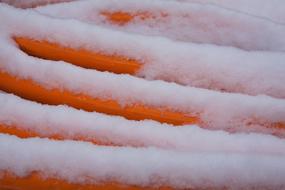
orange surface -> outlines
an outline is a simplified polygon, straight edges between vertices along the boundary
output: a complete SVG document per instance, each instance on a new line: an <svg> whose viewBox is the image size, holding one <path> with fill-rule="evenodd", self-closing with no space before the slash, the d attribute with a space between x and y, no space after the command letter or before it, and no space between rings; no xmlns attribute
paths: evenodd
<svg viewBox="0 0 285 190"><path fill-rule="evenodd" d="M149 107L139 104L128 106L122 107L119 103L114 100L103 100L98 98L94 98L86 95L79 94L75 94L71 92L54 89L49 90L30 80L19 79L4 72L0 72L0 90L15 94L26 99L48 104L54 105L65 104L76 108L81 109L88 111L95 111L112 115L119 115L132 120L137 120L150 119L165 123L173 124L174 125L191 124L198 123L198 117L192 117L183 113L175 112L168 109Z"/></svg>
<svg viewBox="0 0 285 190"><path fill-rule="evenodd" d="M131 13L118 11L112 12L105 11L101 12L101 15L105 16L108 20L116 24L123 25L128 23L132 21L136 18L139 18L140 20L144 20L152 17L151 14L150 14L146 12Z"/></svg>
<svg viewBox="0 0 285 190"><path fill-rule="evenodd" d="M111 190L122 189L131 190L150 189L154 189L150 187L145 188L136 186L135 186L120 184L119 183L107 182L95 185L91 185L73 184L68 182L64 180L53 178L43 178L39 173L35 172L25 177L17 177L14 175L5 172L2 178L0 174L0 189L3 190L96 190ZM171 188L163 187L162 187L158 189L161 189L166 190Z"/></svg>
<svg viewBox="0 0 285 190"><path fill-rule="evenodd" d="M122 145L112 143L110 142L102 142L93 137L94 138L91 137L77 136L73 138L68 138L64 137L64 134L56 133L58 134L49 135L49 133L45 133L48 135L42 135L46 132L43 131L43 134L41 134L34 130L27 130L20 127L13 126L2 124L0 122L0 133L12 135L14 135L20 138L28 138L37 137L44 138L48 138L56 140L74 140L91 142L97 145L114 146L120 146Z"/></svg>
<svg viewBox="0 0 285 190"><path fill-rule="evenodd" d="M5 1L5 3L9 4L18 8L26 9L40 7L38 6L43 6L51 4L61 3L64 2L69 2L73 0L56 0L40 1L24 1L14 0L12 1ZM4 2L2 1L0 0L0 2Z"/></svg>
<svg viewBox="0 0 285 190"><path fill-rule="evenodd" d="M33 56L51 60L62 60L70 63L75 65L90 69L95 69L101 71L108 71L113 72L119 74L124 73L131 74L135 74L139 69L141 65L138 61L120 56L107 55L100 53L93 52L82 49L75 49L64 47L58 44L52 43L45 41L40 41L22 37L14 37L14 39L21 49L28 54Z"/></svg>
<svg viewBox="0 0 285 190"><path fill-rule="evenodd" d="M100 14L106 18L109 21L114 24L121 25L125 25L135 20L144 21L152 19L156 19L166 17L169 15L167 13L161 12L154 14L150 13L152 12L142 11L135 12L119 11L102 11Z"/></svg>

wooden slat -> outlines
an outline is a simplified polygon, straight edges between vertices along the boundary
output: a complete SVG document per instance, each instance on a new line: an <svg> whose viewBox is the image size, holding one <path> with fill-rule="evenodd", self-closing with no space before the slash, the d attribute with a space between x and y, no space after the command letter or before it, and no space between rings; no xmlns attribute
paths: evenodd
<svg viewBox="0 0 285 190"><path fill-rule="evenodd" d="M29 38L21 37L14 37L14 39L21 49L28 54L37 57L45 59L54 60L60 60L65 61L78 66L90 69L95 69L101 71L108 71L119 74L134 74L138 71L142 64L133 59L120 56L109 55L90 51L82 49L74 49L62 46L62 45L45 41L35 40Z"/></svg>
<svg viewBox="0 0 285 190"><path fill-rule="evenodd" d="M31 129L28 130L20 126L13 126L0 123L0 133L4 134L13 135L14 135L20 138L31 138L36 137L43 138L47 138L55 140L72 140L81 141L90 142L97 145L112 146L124 146L120 144L116 144L105 140L104 142L97 139L95 137L89 136L78 135L71 138L67 138L65 134L59 133L55 133L51 134L48 130L47 132L48 129L42 129L45 130L40 133L35 130ZM134 144L126 144L126 146L129 146L140 147Z"/></svg>
<svg viewBox="0 0 285 190"><path fill-rule="evenodd" d="M114 182L105 182L98 184L79 184L71 183L65 180L54 178L50 178L42 177L41 173L35 172L31 173L31 174L24 177L18 177L14 175L7 172L3 173L5 173L0 175L0 189L3 190L80 190L115 190L120 189L131 190L152 189L169 190L172 188L164 187L157 188L147 187L142 187L130 185L122 184Z"/></svg>
<svg viewBox="0 0 285 190"><path fill-rule="evenodd" d="M145 12L138 12L134 13L119 11L109 12L111 11L102 11L100 14L106 18L109 21L115 24L122 25L123 25L127 24L135 19L144 20L152 18L156 18L149 13Z"/></svg>
<svg viewBox="0 0 285 190"><path fill-rule="evenodd" d="M122 116L128 119L135 120L151 119L158 121L162 123L167 123L175 125L192 124L198 123L198 118L185 113L176 112L166 108L161 108L151 107L145 106L139 103L134 105L122 107L116 100L106 100L92 97L87 95L77 94L68 91L64 91L57 89L47 89L31 80L26 80L17 78L11 75L4 72L0 72L0 89L6 92L15 94L26 99L38 102L47 104L56 105L65 104L73 107L78 109L82 109L88 111L95 111L111 115L117 115Z"/></svg>

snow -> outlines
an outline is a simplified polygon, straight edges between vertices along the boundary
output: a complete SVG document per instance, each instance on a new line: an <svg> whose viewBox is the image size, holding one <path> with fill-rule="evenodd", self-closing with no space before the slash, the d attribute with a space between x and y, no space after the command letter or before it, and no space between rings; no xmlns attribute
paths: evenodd
<svg viewBox="0 0 285 190"><path fill-rule="evenodd" d="M270 20L276 22L280 23L285 24L285 16L284 12L285 2L282 0L270 0L272 1L264 0L250 0L252 1L244 0L238 0L240 1L232 0L179 0L177 1L184 2L193 2L206 4L210 4L224 8L237 11L245 14L249 14L250 16L254 16Z"/></svg>
<svg viewBox="0 0 285 190"><path fill-rule="evenodd" d="M0 0L0 2L6 3L19 8L30 8L34 7L41 6L53 3L68 2L73 0Z"/></svg>
<svg viewBox="0 0 285 190"><path fill-rule="evenodd" d="M55 19L41 16L33 11L23 11L15 10L9 7L1 6L1 20L3 31L9 31L10 35L15 35L26 36L37 39L46 39L52 42L58 42L69 47L77 48L81 47L87 49L110 54L116 54L137 60L142 63L142 67L136 75L150 80L159 79L195 87L232 92L236 92L254 95L264 94L279 98L285 98L285 86L282 84L285 79L285 69L284 65L285 59L285 54L276 52L261 52L259 51L249 52L230 47L224 47L212 45L204 45L192 43L186 43L173 41L162 37L151 37L112 30L93 25L84 24L74 20L67 20ZM50 27L46 28L47 22ZM17 29L21 26L21 30ZM124 43L124 46L119 45Z"/></svg>
<svg viewBox="0 0 285 190"><path fill-rule="evenodd" d="M152 185L157 187L162 185L178 188L222 188L227 187L231 189L254 188L258 189L263 188L281 189L284 188L285 167L284 162L285 157L280 155L231 154L223 153L209 153L179 152L154 148L108 147L92 145L93 144L74 141L56 141L38 138L22 139L12 136L4 135L0 135L0 170L9 170L17 175L22 176L32 171L44 172L44 177L57 177L75 183L97 183L106 181L117 181L126 184L139 185L145 187Z"/></svg>
<svg viewBox="0 0 285 190"><path fill-rule="evenodd" d="M285 100L264 96L251 96L240 94L228 93L224 93L202 89L181 86L174 83L169 83L162 81L149 81L128 75L118 75L106 72L99 72L95 70L84 69L62 62L57 62L39 59L28 56L20 51L11 43L11 39L5 39L4 37L0 39L1 45L0 66L1 70L22 78L33 80L49 89L55 88L69 91L80 94L85 94L95 98L112 99L117 101L124 105L131 105L135 103L140 103L152 107L162 107L190 114L197 114L201 117L205 127L238 131L240 130L255 131L259 128L266 133L274 133L275 128L264 128L261 124L285 123ZM257 124L250 125L251 119L257 119L261 126Z"/></svg>
<svg viewBox="0 0 285 190"><path fill-rule="evenodd" d="M285 154L285 144L284 140L269 135L253 134L255 133L245 134L247 133L232 134L222 131L211 131L194 126L189 126L177 127L152 121L132 121L119 117L109 116L98 113L90 113L78 110L65 106L53 106L43 105L21 99L11 94L0 94L0 104L2 107L0 110L0 123L6 125L7 127L11 126L28 131L35 131L43 137L48 137L60 134L66 139L75 139L78 137L84 137L86 141L94 139L103 143L125 146L133 146L156 147L166 149L172 149L182 151L205 152L240 153L269 154Z"/></svg>
<svg viewBox="0 0 285 190"><path fill-rule="evenodd" d="M8 171L22 177L34 172L39 172L45 177L55 177L72 183L89 184L113 181L120 183L145 187L171 186L175 189L195 188L210 189L285 189L285 183L285 128L272 127L279 123L285 124L285 35L284 15L281 0L274 0L269 2L253 0L249 3L244 1L188 0L184 2L176 0L86 0L51 5L23 10L0 3L0 71L24 79L28 79L49 89L55 89L107 100L111 99L119 102L121 106L140 104L151 107L164 108L199 117L201 123L176 127L150 120L132 121L122 117L105 115L101 113L78 110L64 105L54 106L37 103L0 91L0 125L37 133L39 137L22 139L15 136L0 134L0 178L2 172ZM76 49L84 49L110 55L118 55L136 60L141 64L141 68L134 76L86 69L61 61L52 61L33 57L20 50L13 39L14 35L57 43ZM158 19L142 20L136 19L125 25L114 25L99 13L104 10L133 12L148 11ZM44 0L36 1L1 0L17 7L33 7L49 1ZM93 139L99 140L104 146L91 143ZM63 140L51 140L56 135L61 135ZM161 12L165 13L169 16L162 16Z"/></svg>
<svg viewBox="0 0 285 190"><path fill-rule="evenodd" d="M106 11L112 12L115 11L119 12L140 13L150 14L149 18L140 18L138 17L128 24L111 28L116 29L144 34L164 36L183 41L199 43L210 43L218 45L237 47L248 50L260 50L285 51L285 43L284 36L285 26L268 20L240 13L208 4L180 3L174 1L156 0L107 0L90 0L88 1L76 1L71 3L57 4L38 8L37 11L49 15L61 18L72 18L82 20L90 23L94 23L106 26L110 26L110 22L100 13Z"/></svg>

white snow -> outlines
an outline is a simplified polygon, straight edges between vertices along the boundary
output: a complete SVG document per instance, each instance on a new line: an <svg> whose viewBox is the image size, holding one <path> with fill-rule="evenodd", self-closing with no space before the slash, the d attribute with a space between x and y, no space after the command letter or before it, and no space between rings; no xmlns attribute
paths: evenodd
<svg viewBox="0 0 285 190"><path fill-rule="evenodd" d="M206 4L210 4L218 6L224 8L237 11L241 13L248 14L251 16L256 16L261 18L268 19L272 21L280 23L285 24L285 14L284 10L285 6L285 2L282 0L249 0L251 1L245 0L194 0L177 0L175 1L186 2L193 2Z"/></svg>
<svg viewBox="0 0 285 190"><path fill-rule="evenodd" d="M284 156L270 155L238 154L216 153L179 152L154 148L136 148L124 147L118 148L112 147L96 146L88 143L73 141L56 141L45 139L34 138L28 139L20 139L13 136L4 135L0 135L0 170L8 170L20 176L24 176L32 171L43 172L45 177L57 177L75 183L93 183L105 181L117 181L126 184L130 184L144 186L161 186L159 185L171 186L175 188L222 188L227 187L231 189L238 189L247 188L258 189L262 188L281 189L285 186L284 180L285 174Z"/></svg>
<svg viewBox="0 0 285 190"><path fill-rule="evenodd" d="M67 2L72 1L76 1L74 0L0 0L0 2L3 2L19 8L30 8L34 7L41 6L53 3Z"/></svg>
<svg viewBox="0 0 285 190"><path fill-rule="evenodd" d="M240 94L228 93L224 93L190 87L186 87L171 83L160 81L149 81L131 76L127 75L118 75L106 72L99 72L95 70L84 69L62 62L57 62L39 59L28 56L20 51L10 43L11 39L7 42L4 38L0 38L1 43L0 66L1 70L22 78L31 79L48 88L64 89L74 93L85 94L95 98L112 99L117 101L124 105L131 105L135 103L141 103L147 106L164 107L174 110L191 114L197 114L201 117L205 127L238 131L240 130L255 131L260 128L267 132L274 133L274 128L265 128L261 125L268 125L276 123L285 123L285 99L278 99L266 96L251 96ZM253 122L256 120L259 122L259 125Z"/></svg>
<svg viewBox="0 0 285 190"><path fill-rule="evenodd" d="M44 7L40 7L36 10L45 14L62 18L73 18L110 27L110 22L100 13L105 11L114 12L112 11L127 12L132 14L141 13L148 13L150 18L142 18L138 17L123 27L112 27L112 28L144 34L164 36L183 41L199 43L210 43L219 45L239 47L248 50L260 50L285 51L285 42L284 37L285 25L280 24L264 19L248 15L211 5L207 4L182 3L180 2L160 0L107 0L90 0L88 1L77 1L69 3L57 4Z"/></svg>
<svg viewBox="0 0 285 190"><path fill-rule="evenodd" d="M78 110L64 105L52 106L25 100L17 96L0 91L0 125L38 133L40 137L23 139L10 135L0 134L0 173L7 171L22 177L38 171L45 177L56 177L72 183L102 183L108 181L145 187L171 186L175 189L197 188L210 189L285 189L285 128L273 128L276 123L285 124L285 26L282 0L252 0L252 2L227 0L188 0L184 2L177 0L86 0L45 6L34 9L19 10L0 2L0 72L4 72L22 79L29 79L49 89L58 89L106 100L111 99L119 102L121 106L140 104L152 107L165 108L199 117L203 121L196 125L187 125L176 127L150 120L132 121L122 117L105 115L101 113ZM82 48L110 55L118 55L137 60L141 65L141 69L133 76L81 68L62 61L53 61L32 57L21 51L13 40L13 36L20 36L57 43L76 49ZM158 19L135 20L126 25L116 26L108 21L99 13L104 10L133 12L148 11ZM36 1L1 0L15 6L24 8L51 2L47 0ZM87 142L95 139L106 145L112 144L117 146L101 146ZM56 141L48 138L59 134L65 139ZM168 16L162 16L165 11Z"/></svg>
<svg viewBox="0 0 285 190"><path fill-rule="evenodd" d="M282 82L285 81L285 69L284 65L285 57L285 53L269 52L249 52L240 50L235 48L210 45L202 45L190 43L176 42L165 38L157 37L151 37L110 30L100 27L86 24L73 20L54 19L42 16L32 11L22 11L13 9L4 5L1 6L0 17L2 32L14 35L26 36L37 39L46 39L52 42L57 42L70 47L77 48L82 47L86 49L102 52L109 54L117 54L138 60L142 63L142 67L136 75L150 79L159 79L176 82L182 84L196 87L233 92L244 93L252 95L266 94L274 97L285 98L285 87ZM8 45L3 44L4 48Z"/></svg>
<svg viewBox="0 0 285 190"><path fill-rule="evenodd" d="M222 131L211 131L193 126L189 126L177 127L152 121L131 121L123 118L105 115L98 113L90 113L78 110L65 106L53 106L43 105L21 99L15 96L8 94L0 94L0 124L4 124L8 127L13 126L19 129L27 131L35 131L43 137L48 137L59 134L66 139L75 139L82 136L87 141L96 140L106 144L110 144L125 146L141 146L150 147L152 146L165 149L172 149L181 151L204 152L238 153L269 154L285 154L285 140L268 135L254 134L255 133L245 134L247 133L232 134Z"/></svg>

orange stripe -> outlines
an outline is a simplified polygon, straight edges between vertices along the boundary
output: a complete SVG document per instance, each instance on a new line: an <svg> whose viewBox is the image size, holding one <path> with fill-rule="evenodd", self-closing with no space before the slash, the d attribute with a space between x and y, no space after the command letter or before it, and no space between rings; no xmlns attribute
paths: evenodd
<svg viewBox="0 0 285 190"><path fill-rule="evenodd" d="M33 56L51 60L62 60L78 66L90 69L96 69L100 71L108 71L113 72L119 74L124 73L131 74L135 74L139 69L141 65L138 61L128 58L121 56L107 55L100 53L93 52L82 49L75 49L64 47L58 44L45 41L40 41L27 38L23 37L14 37L14 39L21 49L28 54Z"/></svg>
<svg viewBox="0 0 285 190"><path fill-rule="evenodd" d="M64 104L74 107L78 109L82 109L88 111L95 111L111 115L117 115L122 116L128 119L135 120L151 119L158 121L162 123L167 123L175 125L194 124L202 124L203 122L197 116L195 117L185 113L175 112L165 108L161 108L149 107L139 104L131 106L122 107L119 103L114 100L104 100L84 95L75 94L71 92L58 90L57 89L49 90L30 80L19 79L6 73L0 71L0 89L9 93L13 93L27 99L39 102L53 105L57 105ZM248 125L259 125L270 128L285 129L285 124L282 122L268 122L261 118L249 118Z"/></svg>
<svg viewBox="0 0 285 190"><path fill-rule="evenodd" d="M65 2L69 2L73 0L63 0L59 1L55 0L49 0L47 1L25 1L27 2L23 1L6 1L5 3L11 4L10 5L15 7L24 9L35 8L40 6L44 6L46 5L60 3ZM1 3L2 1L0 0L0 1Z"/></svg>
<svg viewBox="0 0 285 190"><path fill-rule="evenodd" d="M37 172L33 172L33 173L25 177L18 177L14 175L7 172L4 172L3 176L0 175L0 189L11 190L50 190L54 189L65 190L79 190L77 189L84 190L110 190L123 189L130 190L153 189L159 189L163 190L172 189L167 187L155 188L147 187L143 188L143 187L127 185L113 182L106 182L98 184L91 185L91 184L87 185L77 184L71 183L67 181L59 179L53 178L51 178L41 177L41 174Z"/></svg>
<svg viewBox="0 0 285 190"><path fill-rule="evenodd" d="M88 111L95 111L112 115L119 115L132 120L137 120L150 119L165 123L176 125L189 124L198 123L198 117L192 117L183 113L175 112L165 108L161 108L149 107L139 104L128 106L122 107L117 101L113 100L103 100L98 98L94 98L86 95L81 95L73 93L72 92L53 89L50 90L43 87L31 80L27 80L16 78L16 77L0 71L0 89L9 93L13 93L27 99L43 103L54 105L65 104L76 108L81 109Z"/></svg>
<svg viewBox="0 0 285 190"><path fill-rule="evenodd" d="M44 135L39 133L35 130L29 129L31 130L24 129L20 127L7 125L3 124L0 123L0 133L12 135L14 135L20 138L31 138L36 137L45 138L49 138L55 140L70 140L83 141L90 142L97 145L112 146L122 146L122 145L104 141L105 142L100 141L93 137L78 136L71 138L66 138L64 134L57 133L55 134L50 135L47 130L46 135ZM132 144L136 147L140 147L134 144Z"/></svg>
<svg viewBox="0 0 285 190"><path fill-rule="evenodd" d="M101 14L100 15L104 16L107 20L114 24L121 25L125 25L135 20L144 21L148 20L153 19L163 18L169 16L169 14L164 12L160 12L155 14L150 13L152 12L142 11L135 12L119 11L103 11L99 13Z"/></svg>
<svg viewBox="0 0 285 190"><path fill-rule="evenodd" d="M120 11L111 12L107 11L102 11L100 14L106 18L110 21L116 24L120 25L124 25L132 21L137 18L140 20L144 20L152 18L154 18L155 17L150 14L151 13L143 12L132 13Z"/></svg>
<svg viewBox="0 0 285 190"><path fill-rule="evenodd" d="M12 135L18 136L20 138L24 138L37 137L39 136L38 133L31 131L29 131L22 129L12 126L10 126L3 124L0 123L0 133Z"/></svg>

